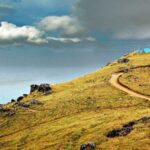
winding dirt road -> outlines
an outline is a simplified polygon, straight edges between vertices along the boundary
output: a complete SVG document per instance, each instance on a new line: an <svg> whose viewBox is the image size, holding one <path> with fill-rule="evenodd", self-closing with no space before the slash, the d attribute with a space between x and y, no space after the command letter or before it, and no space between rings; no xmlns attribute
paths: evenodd
<svg viewBox="0 0 150 150"><path fill-rule="evenodd" d="M125 92L132 96L145 99L150 101L150 96L147 96L143 94L136 92L124 86L119 82L119 78L124 74L122 73L115 73L117 74L113 74L111 77L110 81L108 82L110 82L112 86L116 87L116 88Z"/></svg>

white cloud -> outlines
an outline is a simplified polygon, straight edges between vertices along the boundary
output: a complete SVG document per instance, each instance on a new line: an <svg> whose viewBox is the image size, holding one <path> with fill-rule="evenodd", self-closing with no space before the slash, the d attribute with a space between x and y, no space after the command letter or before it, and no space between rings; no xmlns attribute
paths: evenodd
<svg viewBox="0 0 150 150"><path fill-rule="evenodd" d="M48 32L42 30L42 29L35 26L17 26L14 24L6 22L1 22L0 29L0 44L3 45L11 44L15 45L27 43L36 44L34 45L40 44L38 45L44 44L48 46L53 46L53 44L75 44L83 42L95 42L96 40L96 39L92 37L88 37L72 36L70 37L60 36L60 32L59 35L57 37L51 36L49 35L53 32L52 31L57 31L61 28L66 31L66 32L71 34L72 33L77 32L77 30L73 24L72 27L70 22L68 21L65 24L65 20L66 20L70 20L71 18L66 16L62 18L54 21L54 23L51 19L51 25L47 24L48 29L45 30L50 30L51 32L46 33ZM67 29L67 25L68 27L70 29ZM46 23L45 20L44 22ZM61 26L62 25L64 26Z"/></svg>
<svg viewBox="0 0 150 150"><path fill-rule="evenodd" d="M92 42L96 42L96 39L93 37L86 37L85 39L88 41Z"/></svg>
<svg viewBox="0 0 150 150"><path fill-rule="evenodd" d="M66 16L49 16L44 18L40 21L39 25L41 28L47 31L57 31L62 30L62 32L64 32L66 34L75 34L82 31L83 29L78 23L76 19L74 17Z"/></svg>
<svg viewBox="0 0 150 150"><path fill-rule="evenodd" d="M55 41L63 43L78 43L82 42L82 39L78 38L61 38L51 37L47 37L47 40L50 41Z"/></svg>
<svg viewBox="0 0 150 150"><path fill-rule="evenodd" d="M92 37L80 38L76 37L72 38L61 38L51 37L47 37L47 40L50 41L55 41L63 43L79 43L88 41L89 42L95 42L96 40L96 39Z"/></svg>
<svg viewBox="0 0 150 150"><path fill-rule="evenodd" d="M0 31L0 41L1 43L12 42L26 42L38 44L44 43L48 43L47 42L46 40L42 38L42 32L41 32L36 28L31 26L27 26L17 27L16 25L6 22L1 22Z"/></svg>

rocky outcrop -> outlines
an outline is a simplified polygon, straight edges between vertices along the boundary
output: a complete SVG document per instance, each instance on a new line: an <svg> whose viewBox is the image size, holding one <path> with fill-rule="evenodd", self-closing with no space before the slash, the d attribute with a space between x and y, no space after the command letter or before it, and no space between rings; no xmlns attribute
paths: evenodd
<svg viewBox="0 0 150 150"><path fill-rule="evenodd" d="M107 137L111 138L121 136L126 136L127 135L133 130L133 126L126 126L128 127L118 128L120 129L115 129L109 132L108 131Z"/></svg>
<svg viewBox="0 0 150 150"><path fill-rule="evenodd" d="M46 95L51 94L52 93L52 89L49 84L44 84L38 85L34 84L36 85L31 85L31 88L30 93L35 92L36 91L41 92Z"/></svg>
<svg viewBox="0 0 150 150"><path fill-rule="evenodd" d="M96 144L94 143L87 143L89 144L84 144L80 146L80 150L95 150L96 148Z"/></svg>
<svg viewBox="0 0 150 150"><path fill-rule="evenodd" d="M15 105L22 107L28 108L34 105L39 105L43 104L43 103L37 100L31 100L31 101L26 103L22 102L16 102Z"/></svg>
<svg viewBox="0 0 150 150"><path fill-rule="evenodd" d="M150 122L150 116L146 116L142 118L134 121L132 121L126 124L124 124L122 128L115 129L109 132L108 132L106 136L110 138L118 137L121 136L125 136L129 134L134 128L133 127L138 124L141 123L143 123Z"/></svg>

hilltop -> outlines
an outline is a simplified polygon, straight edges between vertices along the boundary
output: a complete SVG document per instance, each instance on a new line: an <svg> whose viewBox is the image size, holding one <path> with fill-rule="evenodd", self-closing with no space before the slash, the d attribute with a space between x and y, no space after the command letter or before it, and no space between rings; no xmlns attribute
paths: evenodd
<svg viewBox="0 0 150 150"><path fill-rule="evenodd" d="M142 54L130 53L119 60L113 62L102 68L92 73L66 83L53 85L52 84L50 93L44 94L40 91L34 91L20 100L24 104L34 104L29 106L16 105L14 100L13 102L3 106L6 111L0 113L0 149L5 150L14 150L18 149L37 150L45 149L50 150L78 150L82 144L86 144L90 142L95 144L97 150L149 150L150 144L150 129L149 131L150 123L149 119L150 113L150 100L130 95L124 91L118 89L109 82L112 75L122 71L123 74L120 78L120 82L126 87L138 93L148 96L150 95L150 79L148 79L150 72L150 54Z"/></svg>

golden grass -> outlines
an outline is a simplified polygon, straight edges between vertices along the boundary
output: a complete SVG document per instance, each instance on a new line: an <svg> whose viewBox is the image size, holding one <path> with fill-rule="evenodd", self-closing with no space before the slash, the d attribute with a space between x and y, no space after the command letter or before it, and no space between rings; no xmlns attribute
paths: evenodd
<svg viewBox="0 0 150 150"><path fill-rule="evenodd" d="M133 89L133 90L143 94L148 95L150 96L150 67L145 67L147 68L140 68L134 69L131 71L130 71L122 76L120 79L120 81L131 89Z"/></svg>
<svg viewBox="0 0 150 150"><path fill-rule="evenodd" d="M150 64L150 54L131 54L125 57L130 58L130 62L126 64L119 64L115 62L105 67L90 74L66 83L54 85L52 86L53 90L53 94L46 96L36 93L28 96L24 101L29 101L34 98L43 101L45 105L39 106L34 106L32 109L38 110L35 112L30 112L24 108L17 108L17 113L15 116L7 118L0 115L0 135L5 135L12 133L8 136L0 138L0 149L5 150L23 150L21 149L30 150L39 150L43 149L52 150L57 150L58 146L62 150L78 150L81 144L90 142L96 142L98 150L149 150L150 144L150 135L149 124L141 124L135 127L135 129L127 136L110 139L105 136L107 132L115 128L120 127L127 122L138 119L144 116L150 115L150 102L139 98L132 97L127 94L112 87L108 81L112 73L116 72L122 67L134 65L145 65ZM146 75L141 74L143 82ZM12 107L10 104L8 107Z"/></svg>

